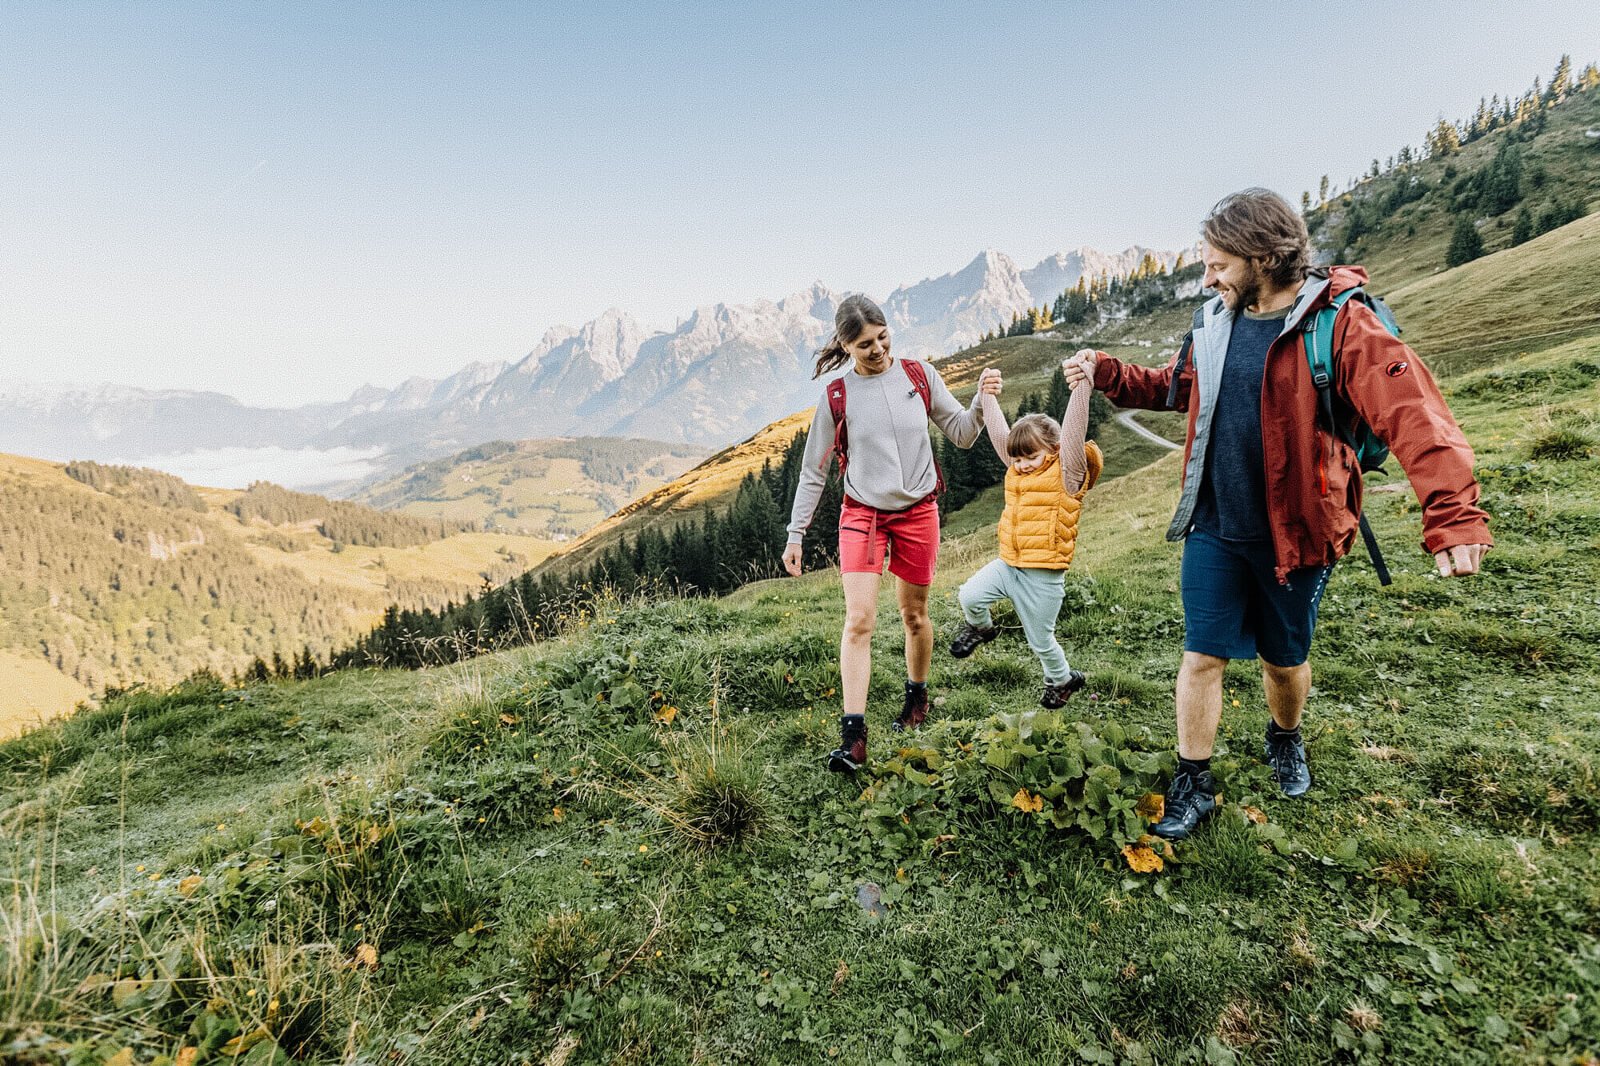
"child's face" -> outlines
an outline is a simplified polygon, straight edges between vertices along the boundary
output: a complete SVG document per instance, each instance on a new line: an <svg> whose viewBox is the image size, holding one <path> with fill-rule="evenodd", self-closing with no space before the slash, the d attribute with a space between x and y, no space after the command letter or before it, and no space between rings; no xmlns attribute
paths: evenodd
<svg viewBox="0 0 1600 1066"><path fill-rule="evenodd" d="M1051 455L1049 451L1040 449L1025 456L1012 457L1012 469L1021 474L1029 474L1037 470L1049 461Z"/></svg>
<svg viewBox="0 0 1600 1066"><path fill-rule="evenodd" d="M854 360L856 371L864 376L869 376L881 373L888 368L890 344L889 329L885 326L868 325L861 334L846 346L848 352Z"/></svg>

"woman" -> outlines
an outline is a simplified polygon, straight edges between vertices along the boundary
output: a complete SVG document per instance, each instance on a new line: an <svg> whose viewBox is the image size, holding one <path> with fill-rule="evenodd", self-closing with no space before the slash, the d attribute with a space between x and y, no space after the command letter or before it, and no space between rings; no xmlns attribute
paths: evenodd
<svg viewBox="0 0 1600 1066"><path fill-rule="evenodd" d="M820 497L830 456L839 457L844 489L838 548L847 611L839 651L843 696L840 746L828 756L828 768L852 773L866 762L865 708L871 669L871 643L884 562L897 581L897 596L904 629L907 676L903 708L891 727L899 731L921 725L929 707L927 684L933 640L927 609L928 590L935 572L940 534L936 497L942 485L927 430L929 418L959 447L970 448L984 427L977 394L966 409L956 401L935 370L920 362L891 358L889 331L882 310L866 296L854 295L840 302L831 341L818 352L814 378L852 362L850 370L828 384L813 420L792 511L783 563L791 577L801 573L801 544ZM1000 372L986 369L984 375L998 391Z"/></svg>

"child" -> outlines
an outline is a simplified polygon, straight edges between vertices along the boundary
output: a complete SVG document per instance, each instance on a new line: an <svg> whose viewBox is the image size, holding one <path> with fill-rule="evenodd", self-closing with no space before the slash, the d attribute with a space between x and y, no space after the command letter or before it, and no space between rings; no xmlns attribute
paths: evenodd
<svg viewBox="0 0 1600 1066"><path fill-rule="evenodd" d="M845 495L839 521L838 546L846 610L839 655L843 695L840 747L829 754L828 769L854 773L866 760L865 711L877 601L886 555L889 570L897 579L897 597L905 633L906 684L902 711L891 727L898 731L917 727L926 719L933 634L927 611L928 592L935 570L940 532L936 496L940 481L927 429L929 418L959 447L971 447L983 426L977 395L967 409L957 402L934 369L917 361L891 359L889 333L883 313L868 297L848 296L837 308L835 335L818 354L814 378L851 362L852 369L828 384L811 425L793 506L783 563L790 576L800 575L802 540L820 498L830 457L838 456ZM985 370L997 386L1000 372Z"/></svg>
<svg viewBox="0 0 1600 1066"><path fill-rule="evenodd" d="M953 657L964 658L997 635L989 608L997 600L1008 597L1022 623L1027 642L1044 667L1044 687L1040 702L1045 708L1059 708L1086 683L1084 674L1071 668L1053 630L1063 597L1065 573L1072 561L1083 497L1096 481L1103 466L1102 452L1094 442L1085 442L1091 387L1074 385L1062 425L1044 414L1028 414L1008 430L998 403L999 383L986 381L980 387L983 421L996 451L1008 469L1005 479L1005 506L999 525L1000 557L969 578L958 591L966 621L949 647Z"/></svg>

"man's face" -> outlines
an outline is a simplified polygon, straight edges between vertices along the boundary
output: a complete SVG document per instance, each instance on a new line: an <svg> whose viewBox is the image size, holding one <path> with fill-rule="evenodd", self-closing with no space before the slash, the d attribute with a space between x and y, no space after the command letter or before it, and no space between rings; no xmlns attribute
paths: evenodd
<svg viewBox="0 0 1600 1066"><path fill-rule="evenodd" d="M1254 263L1239 256L1206 245L1203 250L1203 262L1205 269L1203 285L1219 293L1229 309L1235 312L1256 305L1265 280L1263 273Z"/></svg>

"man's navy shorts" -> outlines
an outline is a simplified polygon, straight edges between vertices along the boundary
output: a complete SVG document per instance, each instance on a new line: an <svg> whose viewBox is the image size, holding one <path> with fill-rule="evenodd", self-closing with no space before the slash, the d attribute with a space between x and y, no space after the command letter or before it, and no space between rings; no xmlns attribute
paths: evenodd
<svg viewBox="0 0 1600 1066"><path fill-rule="evenodd" d="M1275 575L1275 559L1271 541L1229 541L1196 529L1187 536L1182 557L1181 584L1185 621L1185 650L1224 659L1260 659L1269 664L1282 667L1298 666L1308 660L1319 605L1332 565L1291 570L1288 585L1279 584Z"/></svg>

